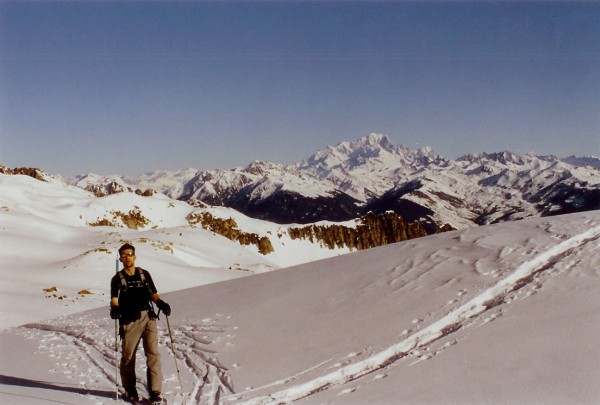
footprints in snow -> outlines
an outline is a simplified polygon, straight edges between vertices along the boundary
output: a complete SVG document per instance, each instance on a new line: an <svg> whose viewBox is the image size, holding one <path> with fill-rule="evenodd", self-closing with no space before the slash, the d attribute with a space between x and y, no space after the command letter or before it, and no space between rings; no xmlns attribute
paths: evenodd
<svg viewBox="0 0 600 405"><path fill-rule="evenodd" d="M574 267L578 260L576 252L587 247L588 242L593 242L600 238L600 225L568 238L544 251L532 254L531 258L514 269L507 269L507 275L491 285L487 285L464 302L456 307L454 299L443 306L441 312L437 310L429 314L433 318L432 323L420 328L423 318L414 319L412 329L404 331L397 342L388 347L345 365L331 372L326 371L311 380L302 382L284 388L279 391L245 400L242 404L288 403L334 387L342 388L341 394L353 393L360 378L377 372L375 379L386 375L386 370L397 365L399 360L410 358L418 358L409 365L429 360L469 335L454 335L458 331L473 326L479 327L500 317L507 305L519 299L524 299L537 292L543 287L545 280ZM458 293L461 298L466 291L462 290Z"/></svg>
<svg viewBox="0 0 600 405"><path fill-rule="evenodd" d="M37 352L50 359L50 374L60 374L83 392L89 391L91 396L100 390L105 390L108 397L114 388L116 381L116 366L118 359L114 344L114 322L109 319L96 319L91 314L85 313L78 316L58 318L46 322L25 325L13 331L27 339L33 339L39 343ZM221 395L233 393L233 385L228 369L219 362L217 352L210 346L215 343L234 344L230 341L235 336L229 331L237 329L219 323L221 315L199 321L182 321L174 325L171 319L173 337L182 380L184 393L191 395L192 403L203 404L217 404ZM165 371L174 367L168 330L164 324L159 329L159 345L163 354L164 392L167 396L179 393L180 389L176 371L171 376ZM145 387L145 360L141 347L138 351L137 371L138 388Z"/></svg>

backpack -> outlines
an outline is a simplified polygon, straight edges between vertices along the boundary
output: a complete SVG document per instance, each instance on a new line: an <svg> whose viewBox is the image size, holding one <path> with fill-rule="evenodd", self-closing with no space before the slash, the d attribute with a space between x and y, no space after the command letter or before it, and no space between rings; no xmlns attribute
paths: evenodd
<svg viewBox="0 0 600 405"><path fill-rule="evenodd" d="M146 280L143 269L139 267L136 267L136 271L139 275L143 285L147 287L151 298L153 294L149 285ZM119 276L121 282L121 286L119 290L119 297L122 292L126 291L128 287L126 279L125 280L124 270L122 270L117 273ZM151 319L159 319L160 309L157 314L156 310L155 312L154 304L150 298L149 303L149 307L148 314Z"/></svg>

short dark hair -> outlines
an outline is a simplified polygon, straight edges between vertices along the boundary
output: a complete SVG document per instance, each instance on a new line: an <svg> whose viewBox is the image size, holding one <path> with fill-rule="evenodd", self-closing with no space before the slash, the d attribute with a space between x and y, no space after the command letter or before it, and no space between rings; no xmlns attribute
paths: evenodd
<svg viewBox="0 0 600 405"><path fill-rule="evenodd" d="M118 251L120 256L124 250L131 249L135 255L135 247L133 245L126 243L120 247Z"/></svg>

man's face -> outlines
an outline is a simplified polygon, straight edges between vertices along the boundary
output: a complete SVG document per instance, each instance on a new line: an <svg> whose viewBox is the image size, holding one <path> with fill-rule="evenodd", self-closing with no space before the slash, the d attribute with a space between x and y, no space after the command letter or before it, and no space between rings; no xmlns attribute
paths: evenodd
<svg viewBox="0 0 600 405"><path fill-rule="evenodd" d="M120 256L120 260L124 265L126 267L130 267L134 265L136 257L133 250L131 249L126 249L124 250L123 250Z"/></svg>

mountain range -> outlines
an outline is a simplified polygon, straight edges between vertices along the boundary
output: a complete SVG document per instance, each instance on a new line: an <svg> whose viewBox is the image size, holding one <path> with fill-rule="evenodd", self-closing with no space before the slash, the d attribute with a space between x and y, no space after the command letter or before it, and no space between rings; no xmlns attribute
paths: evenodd
<svg viewBox="0 0 600 405"><path fill-rule="evenodd" d="M353 141L323 148L304 160L289 165L256 160L247 166L224 170L200 170L191 168L177 171L157 171L137 176L99 176L91 173L63 180L102 196L129 189L163 193L172 198L195 203L232 208L250 217L282 224L308 224L320 221L343 221L364 217L367 213L380 214L392 211L409 222L420 221L430 235L442 228L459 229L475 225L489 224L535 216L545 216L600 209L600 159L593 157L520 155L509 151L465 155L454 160L436 154L428 147L415 150L393 143L387 135L371 134Z"/></svg>
<svg viewBox="0 0 600 405"><path fill-rule="evenodd" d="M73 180L32 168L10 169L0 165L0 347L0 402L30 405L49 402L88 404L114 404L117 360L113 321L108 317L109 281L115 271L116 249L126 241L136 245L140 265L151 270L163 296L174 308L171 324L160 319L160 346L165 376L164 393L170 404L425 404L472 403L493 405L511 403L533 404L598 403L598 355L594 345L598 329L600 212L598 208L598 171L596 158L521 156L508 152L444 159L425 149L414 151L392 144L387 137L375 135L321 150L305 161L290 166L258 161L245 168L215 171L156 172L137 177L87 175ZM326 203L333 209L335 198L347 198L363 216L348 221L280 224L247 216L227 205L237 197L264 204L264 216L276 213L314 215L299 203L278 207L272 199L284 193L303 202ZM426 226L444 225L464 229L426 236ZM138 388L144 390L144 363L138 362ZM572 209L589 212L550 216ZM223 199L208 207L210 194ZM176 343L169 345L171 325ZM398 216L414 215L414 222Z"/></svg>
<svg viewBox="0 0 600 405"><path fill-rule="evenodd" d="M114 273L117 250L124 240L136 244L139 264L150 270L163 298L173 307L172 317L159 319L159 342L164 376L163 393L170 405L264 405L287 404L375 405L522 404L597 404L600 397L597 340L600 321L599 269L600 210L468 228L318 260L316 254L332 251L282 237L274 255L298 259L297 265L273 271L260 271L271 259L198 227L184 225L185 214L199 209L159 194L147 198L126 192L98 199L88 192L53 181L41 182L28 177L0 175L0 298L0 404L37 405L51 403L100 405L115 404L118 357L114 325L108 314L109 282ZM152 225L141 229L84 225L101 213L135 205L147 215ZM138 391L146 396L144 360L136 364ZM241 214L224 207L210 211L230 211L241 220Z"/></svg>

